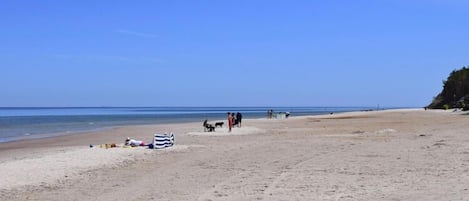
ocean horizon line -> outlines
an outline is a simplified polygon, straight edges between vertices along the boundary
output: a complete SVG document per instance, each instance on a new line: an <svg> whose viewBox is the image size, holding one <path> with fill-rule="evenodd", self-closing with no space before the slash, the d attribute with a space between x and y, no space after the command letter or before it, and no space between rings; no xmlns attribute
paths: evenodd
<svg viewBox="0 0 469 201"><path fill-rule="evenodd" d="M0 106L0 109L9 109L24 108L31 109L38 108L42 109L46 108L104 108L419 108L424 106L385 106L387 105L379 106L375 105L373 106Z"/></svg>

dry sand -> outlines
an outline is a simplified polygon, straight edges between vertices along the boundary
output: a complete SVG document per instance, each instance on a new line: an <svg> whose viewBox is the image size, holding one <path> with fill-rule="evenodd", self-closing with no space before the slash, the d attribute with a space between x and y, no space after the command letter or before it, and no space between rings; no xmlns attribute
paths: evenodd
<svg viewBox="0 0 469 201"><path fill-rule="evenodd" d="M68 136L0 144L0 200L198 200L202 201L217 200L469 200L469 115L459 112L431 110L427 111L415 109L371 112L361 112L267 120L268 119L244 120L243 128L236 128L230 133L224 128L212 133L204 133L200 123L194 123L122 127L96 132L84 133ZM104 149L97 146L89 149L89 144L120 143L128 136L147 141L151 140L152 134L173 131L176 136L176 146L162 150L153 150L141 148L118 148Z"/></svg>

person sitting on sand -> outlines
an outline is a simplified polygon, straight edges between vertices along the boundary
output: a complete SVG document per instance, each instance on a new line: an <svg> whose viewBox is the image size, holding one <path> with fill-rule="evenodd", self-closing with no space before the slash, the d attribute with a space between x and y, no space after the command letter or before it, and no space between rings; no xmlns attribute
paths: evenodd
<svg viewBox="0 0 469 201"><path fill-rule="evenodd" d="M133 139L132 139L128 137L125 141L125 145L128 146L136 147L137 146L148 146L143 142L145 141L141 141Z"/></svg>

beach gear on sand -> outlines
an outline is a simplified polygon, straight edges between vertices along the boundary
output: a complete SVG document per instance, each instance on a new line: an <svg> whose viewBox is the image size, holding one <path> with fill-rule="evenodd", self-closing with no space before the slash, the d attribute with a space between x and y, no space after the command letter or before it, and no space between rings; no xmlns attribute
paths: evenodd
<svg viewBox="0 0 469 201"><path fill-rule="evenodd" d="M153 149L160 149L173 146L174 144L174 135L172 132L169 134L154 134L153 145Z"/></svg>
<svg viewBox="0 0 469 201"><path fill-rule="evenodd" d="M110 143L112 144L101 144L100 143L99 148L104 148L108 149L110 148L114 148L118 147L118 145L114 143ZM91 145L90 143L90 148L93 148L94 146L95 145Z"/></svg>

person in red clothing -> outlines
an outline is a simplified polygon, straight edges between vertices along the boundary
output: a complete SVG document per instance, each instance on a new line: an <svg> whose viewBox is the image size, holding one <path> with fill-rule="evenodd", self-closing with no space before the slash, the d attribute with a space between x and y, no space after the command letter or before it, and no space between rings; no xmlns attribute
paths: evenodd
<svg viewBox="0 0 469 201"><path fill-rule="evenodd" d="M230 133L233 126L233 119L234 121L233 117L230 112L227 113L228 117L228 121L229 131Z"/></svg>

